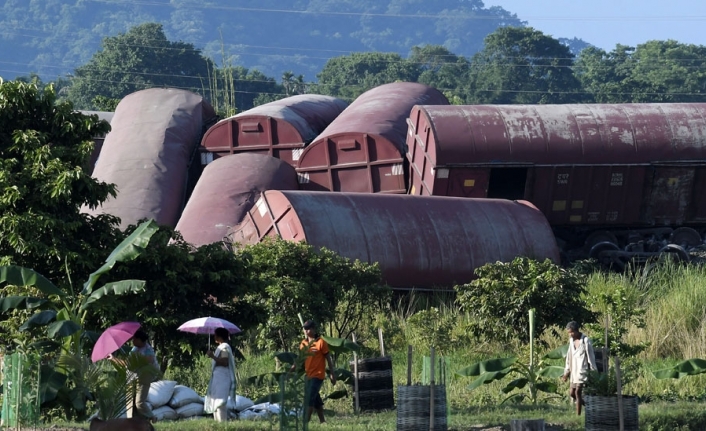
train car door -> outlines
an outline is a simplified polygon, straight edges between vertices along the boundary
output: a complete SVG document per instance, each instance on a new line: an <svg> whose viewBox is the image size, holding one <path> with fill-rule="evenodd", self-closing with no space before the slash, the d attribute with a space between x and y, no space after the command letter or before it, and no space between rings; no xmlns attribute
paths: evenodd
<svg viewBox="0 0 706 431"><path fill-rule="evenodd" d="M525 193L527 180L528 168L524 167L504 167L500 168L495 168L491 169L488 185L487 198L507 199L512 200L525 199Z"/></svg>

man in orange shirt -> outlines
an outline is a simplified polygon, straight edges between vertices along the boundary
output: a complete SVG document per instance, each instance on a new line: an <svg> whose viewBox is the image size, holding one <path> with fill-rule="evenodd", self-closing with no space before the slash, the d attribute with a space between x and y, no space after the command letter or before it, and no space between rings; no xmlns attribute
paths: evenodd
<svg viewBox="0 0 706 431"><path fill-rule="evenodd" d="M329 353L328 345L319 335L316 330L316 325L314 321L308 320L303 327L306 337L300 344L300 350L307 349L308 356L305 361L306 385L306 393L308 397L308 402L307 421L309 421L314 410L316 410L321 423L325 422L323 407L323 401L319 393L323 382L326 376L326 363L329 367L331 383L335 385L336 381L332 359Z"/></svg>

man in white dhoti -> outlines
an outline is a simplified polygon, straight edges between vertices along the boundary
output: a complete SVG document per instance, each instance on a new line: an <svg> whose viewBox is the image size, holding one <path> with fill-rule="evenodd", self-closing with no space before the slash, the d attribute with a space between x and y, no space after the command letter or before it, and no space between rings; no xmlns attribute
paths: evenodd
<svg viewBox="0 0 706 431"><path fill-rule="evenodd" d="M581 415L582 404L583 406L582 390L588 378L588 369L597 370L594 350L592 345L590 339L579 331L579 326L577 322L572 321L567 324L566 328L570 337L568 350L565 363L565 368L562 380L566 381L570 376L570 396L572 400L576 405L577 414Z"/></svg>
<svg viewBox="0 0 706 431"><path fill-rule="evenodd" d="M230 337L228 331L224 328L217 328L215 331L215 340L218 345L214 353L210 350L206 353L212 360L212 373L204 403L204 409L206 413L213 414L216 421L221 422L228 420L227 402L229 395L235 403L236 395L236 388L235 365L232 349L228 343Z"/></svg>

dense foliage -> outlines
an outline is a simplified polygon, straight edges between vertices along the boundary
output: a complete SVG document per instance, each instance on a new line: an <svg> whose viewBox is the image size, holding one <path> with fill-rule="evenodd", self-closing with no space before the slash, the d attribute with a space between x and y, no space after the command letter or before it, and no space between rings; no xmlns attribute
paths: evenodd
<svg viewBox="0 0 706 431"><path fill-rule="evenodd" d="M316 248L307 244L287 241L278 239L243 248L237 255L250 257L250 271L258 286L244 297L246 301L259 309L257 335L258 347L289 351L301 337L302 332L298 314L302 315L304 319L315 319L322 333L338 337L347 337L358 328L365 316L371 315L389 299L389 290L380 285L380 271L377 264L369 264L344 258L329 250Z"/></svg>
<svg viewBox="0 0 706 431"><path fill-rule="evenodd" d="M158 358L163 370L169 365L181 365L192 362L191 355L206 351L208 336L179 332L175 329L188 320L200 317L215 316L234 322L245 331L257 323L253 310L242 299L246 292L253 290L246 261L225 250L218 244L206 245L195 249L183 240L180 234L172 229L162 226L156 233L140 257L115 269L110 275L116 278L139 279L145 281L145 291L139 296L116 298L110 309L102 311L93 322L96 327L104 328L116 322L128 320L136 320L142 323L144 328L150 335L150 342L159 353ZM131 226L126 232L130 232L135 228Z"/></svg>
<svg viewBox="0 0 706 431"><path fill-rule="evenodd" d="M67 268L72 276L82 279L95 269L117 242L113 216L92 217L78 212L82 205L96 207L115 192L114 186L96 181L85 168L94 147L93 136L107 132L110 127L95 116L86 116L74 111L71 103L58 103L52 86L41 90L36 84L15 82L0 82L0 265L12 264L40 270L42 274L62 287L67 283Z"/></svg>
<svg viewBox="0 0 706 431"><path fill-rule="evenodd" d="M542 262L523 257L519 257L508 263L499 262L486 264L476 270L477 279L468 284L456 286L458 304L462 310L470 314L472 319L468 329L476 335L493 339L529 341L529 327L528 314L530 309L536 309L535 326L538 335L551 325L564 325L573 319L581 324L589 323L595 319L594 313L588 309L582 297L586 288L586 276L576 270L563 268L555 264L548 259Z"/></svg>

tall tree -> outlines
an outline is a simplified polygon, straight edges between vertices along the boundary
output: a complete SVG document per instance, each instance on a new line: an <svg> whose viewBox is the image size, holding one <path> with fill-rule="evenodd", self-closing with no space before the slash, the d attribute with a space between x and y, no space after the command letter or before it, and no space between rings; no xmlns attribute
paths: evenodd
<svg viewBox="0 0 706 431"><path fill-rule="evenodd" d="M436 45L414 46L408 61L416 66L420 69L419 82L433 87L443 92L452 104L462 104L467 98L465 89L470 66L469 62L466 58L458 56L442 46Z"/></svg>
<svg viewBox="0 0 706 431"><path fill-rule="evenodd" d="M576 62L576 73L586 89L593 94L597 102L611 103L624 102L702 102L706 94L706 46L680 43L672 40L666 41L649 41L634 48L618 44L615 49L609 53L595 48L590 48L583 51Z"/></svg>
<svg viewBox="0 0 706 431"><path fill-rule="evenodd" d="M102 50L96 52L88 63L76 69L72 85L68 92L68 97L79 109L96 109L94 101L97 96L113 99L120 99L133 92L152 87L176 87L198 92L208 87L210 61L202 56L200 51L189 43L167 41L161 24L148 23L132 27L127 33L103 39Z"/></svg>
<svg viewBox="0 0 706 431"><path fill-rule="evenodd" d="M569 48L557 40L531 28L504 27L486 37L484 50L473 56L469 82L472 99L467 102L476 103L508 104L567 103L582 101L582 86L571 70L574 57Z"/></svg>
<svg viewBox="0 0 706 431"><path fill-rule="evenodd" d="M380 85L398 81L416 81L420 73L420 68L415 64L394 53L354 53L350 55L333 58L328 61L321 72L317 75L319 81L316 91L322 94L326 94L350 100L354 99L359 95L370 89Z"/></svg>
<svg viewBox="0 0 706 431"><path fill-rule="evenodd" d="M70 103L57 103L53 88L49 86L42 91L36 85L16 81L12 82L0 82L0 265L13 264L32 268L60 284L66 277L66 264L74 277L83 277L95 269L115 243L115 219L110 216L92 217L78 212L81 205L96 206L115 193L114 186L96 181L84 167L93 149L93 136L106 133L110 126L95 116L88 117L74 110Z"/></svg>

